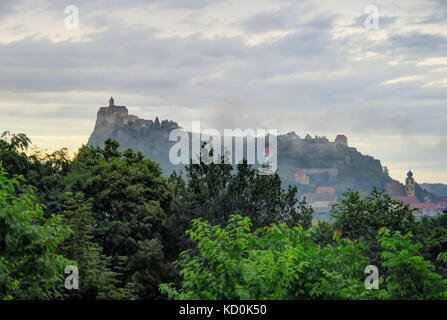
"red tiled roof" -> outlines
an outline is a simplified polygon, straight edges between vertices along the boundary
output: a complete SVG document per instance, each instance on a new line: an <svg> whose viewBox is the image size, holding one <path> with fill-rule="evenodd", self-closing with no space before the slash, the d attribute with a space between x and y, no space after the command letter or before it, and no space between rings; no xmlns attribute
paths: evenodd
<svg viewBox="0 0 447 320"><path fill-rule="evenodd" d="M405 187L403 184L396 182L392 182L394 183L387 183L386 186L386 191L388 195L395 196L404 197L406 196L406 192Z"/></svg>
<svg viewBox="0 0 447 320"><path fill-rule="evenodd" d="M335 189L332 187L319 187L316 189L316 193L319 194L329 193L330 194L335 194Z"/></svg>

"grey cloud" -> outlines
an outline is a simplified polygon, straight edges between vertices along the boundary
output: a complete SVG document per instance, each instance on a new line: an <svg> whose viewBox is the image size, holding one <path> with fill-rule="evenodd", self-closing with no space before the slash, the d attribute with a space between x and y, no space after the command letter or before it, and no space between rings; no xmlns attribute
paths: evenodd
<svg viewBox="0 0 447 320"><path fill-rule="evenodd" d="M431 34L427 34L419 32L413 32L411 33L395 34L390 37L388 45L395 51L399 52L410 53L414 55L421 54L430 54L428 55L443 53L447 52L447 38L439 34L435 35Z"/></svg>
<svg viewBox="0 0 447 320"><path fill-rule="evenodd" d="M440 23L445 24L445 23L447 19L447 2L444 0L429 0L431 4L433 4L435 8L435 10L428 15L428 17L417 22L417 24L427 24Z"/></svg>
<svg viewBox="0 0 447 320"><path fill-rule="evenodd" d="M75 5L81 8L91 9L98 8L104 9L107 8L109 9L126 8L137 6L156 5L167 8L182 9L188 9L195 10L200 9L222 0L125 0L127 1L119 0L97 0L93 1L89 0L64 0L62 1L49 1L48 4L52 9L59 10L63 10L68 5Z"/></svg>
<svg viewBox="0 0 447 320"><path fill-rule="evenodd" d="M18 6L22 4L24 0L3 0L1 1L0 2L0 18L4 17L5 16L13 14Z"/></svg>
<svg viewBox="0 0 447 320"><path fill-rule="evenodd" d="M243 23L242 25L247 31L255 33L262 33L273 30L282 30L296 28L299 24L300 18L298 10L293 10L293 7L287 7L273 12L268 12L260 13L252 17Z"/></svg>
<svg viewBox="0 0 447 320"><path fill-rule="evenodd" d="M3 89L35 92L76 90L85 91L114 91L157 96L168 104L193 105L198 112L217 106L229 105L233 100L238 105L243 105L248 115L253 115L251 123L262 122L264 112L274 119L281 117L270 109L296 113L298 119L309 113L307 125L313 125L324 130L344 126L361 131L365 130L398 131L412 132L406 129L407 125L418 131L439 131L443 124L431 121L439 117L437 105L429 106L431 114L416 111L427 106L426 98L446 100L446 92L432 88L429 95L420 88L421 83L404 83L391 86L377 86L380 82L401 76L402 70L389 71L389 66L376 61L372 71L370 62L359 63L347 73L352 63L342 50L345 43L332 40L324 30L303 29L276 42L250 47L237 38L200 39L196 37L159 39L149 32L137 29L117 29L96 34L95 41L78 43L64 42L56 43L31 38L5 45L0 45L0 55L4 72L0 76L0 83ZM363 111L357 106L370 100L371 107ZM407 102L413 100L412 113L407 115ZM278 123L285 125L289 121L291 129L295 120L289 116L287 120ZM215 121L210 110L210 121ZM337 70L344 71L337 77ZM385 120L381 113L389 115ZM301 77L300 72L308 75Z"/></svg>
<svg viewBox="0 0 447 320"><path fill-rule="evenodd" d="M387 28L397 21L398 21L398 17L386 16L379 15L379 27L380 29ZM368 14L364 14L355 19L354 23L350 24L349 27L359 28L364 28L365 19L368 17Z"/></svg>
<svg viewBox="0 0 447 320"><path fill-rule="evenodd" d="M254 33L263 33L275 30L285 30L298 28L307 30L312 29L325 29L326 32L331 29L335 16L329 14L319 15L308 21L302 18L311 10L310 7L300 6L288 6L275 11L260 13L241 23L241 25L246 31Z"/></svg>

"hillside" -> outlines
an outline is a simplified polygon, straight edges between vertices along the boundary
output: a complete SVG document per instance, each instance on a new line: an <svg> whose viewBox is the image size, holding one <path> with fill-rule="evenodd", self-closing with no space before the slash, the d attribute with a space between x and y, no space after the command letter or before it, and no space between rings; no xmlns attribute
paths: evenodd
<svg viewBox="0 0 447 320"><path fill-rule="evenodd" d="M439 197L447 197L447 185L445 184L438 183L434 184L428 183L424 183L420 185L420 186L427 191Z"/></svg>
<svg viewBox="0 0 447 320"><path fill-rule="evenodd" d="M381 161L367 155L363 155L355 148L339 143L327 141L324 137L307 138L301 139L292 132L278 137L278 163L279 173L283 180L288 184L293 184L300 180L299 171L304 171L309 178L309 185L300 184L301 191L306 192L312 192L315 186L331 186L335 187L337 194L341 194L347 187L356 190L367 193L374 186L380 189L384 189L386 183L391 181L391 178L383 172Z"/></svg>
<svg viewBox="0 0 447 320"><path fill-rule="evenodd" d="M347 138L342 135L337 136L336 141L330 142L326 137L309 137L301 138L292 132L278 136L278 172L285 185L296 184L300 193L312 192L319 186L333 186L339 196L347 187L367 194L373 186L384 189L386 182L390 182L391 178L383 172L381 162L368 155L363 155L353 147L348 146ZM172 129L179 128L176 122L165 120L161 122L156 117L155 121L141 119L133 115L129 115L126 106L115 106L112 98L108 107L101 107L98 112L95 127L88 142L89 145L101 145L108 137L118 141L122 150L129 148L140 151L153 160L159 163L165 176L174 170L180 170L185 166L171 164L169 160L169 150L176 142L169 142L169 133Z"/></svg>

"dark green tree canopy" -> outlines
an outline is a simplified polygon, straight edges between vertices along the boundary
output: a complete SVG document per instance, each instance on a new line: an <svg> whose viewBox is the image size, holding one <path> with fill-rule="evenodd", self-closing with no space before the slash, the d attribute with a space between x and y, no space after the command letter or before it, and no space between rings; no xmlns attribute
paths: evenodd
<svg viewBox="0 0 447 320"><path fill-rule="evenodd" d="M123 152L119 151L119 145L116 141L106 140L104 148L87 146L80 149L79 153L73 163L71 173L66 177L68 190L75 192L82 192L87 199L91 199L93 216L95 220L94 240L102 246L102 254L112 257L113 271L121 274L122 287L136 291L139 298L152 298L158 295L157 285L162 277L169 277L170 268L165 259L163 240L167 230L167 214L172 198L171 190L158 165L140 153L136 153L129 149Z"/></svg>

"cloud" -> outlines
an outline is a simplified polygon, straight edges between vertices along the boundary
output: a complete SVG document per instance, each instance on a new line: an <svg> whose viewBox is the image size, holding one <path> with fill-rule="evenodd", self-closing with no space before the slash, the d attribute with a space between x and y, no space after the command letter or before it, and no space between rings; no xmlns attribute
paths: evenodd
<svg viewBox="0 0 447 320"><path fill-rule="evenodd" d="M0 3L0 17L1 17L13 14L17 7L22 4L23 1L21 0L2 0Z"/></svg>
<svg viewBox="0 0 447 320"><path fill-rule="evenodd" d="M380 29L384 29L389 27L393 25L394 23L398 21L398 18L394 16L385 16L379 15L379 27ZM370 14L371 13L363 13L363 14L359 16L355 19L354 23L351 24L350 27L357 28L359 27L364 28L365 21Z"/></svg>
<svg viewBox="0 0 447 320"><path fill-rule="evenodd" d="M439 81L432 81L427 83L423 86L424 88L429 87L436 86L447 87L447 78L446 78L444 79L443 79Z"/></svg>
<svg viewBox="0 0 447 320"><path fill-rule="evenodd" d="M401 77L385 81L380 84L383 85L389 85L394 84L408 82L421 81L425 78L424 77L419 75L414 75L416 76L411 76Z"/></svg>
<svg viewBox="0 0 447 320"><path fill-rule="evenodd" d="M296 6L288 6L277 10L272 12L272 11L263 12L255 15L250 18L242 23L241 24L244 29L249 32L258 33L264 33L269 32L273 30L282 30L293 29L297 28L300 24L301 19L301 13Z"/></svg>
<svg viewBox="0 0 447 320"><path fill-rule="evenodd" d="M403 51L414 55L421 54L427 54L431 56L438 53L445 53L447 48L447 37L440 34L430 34L419 32L410 32L407 33L391 35L389 42L393 45L393 50Z"/></svg>
<svg viewBox="0 0 447 320"><path fill-rule="evenodd" d="M436 57L432 58L428 58L418 63L418 65L423 66L428 66L447 65L447 57Z"/></svg>
<svg viewBox="0 0 447 320"><path fill-rule="evenodd" d="M62 1L52 1L49 7L58 9L65 8L65 6L73 4L80 7L85 7L92 8L94 7L103 9L104 8L127 8L135 6L139 6L156 5L163 7L169 8L192 9L200 9L205 7L211 4L222 0L128 0L124 1L120 0L97 0L93 2L89 0L78 0L75 2L68 0Z"/></svg>

